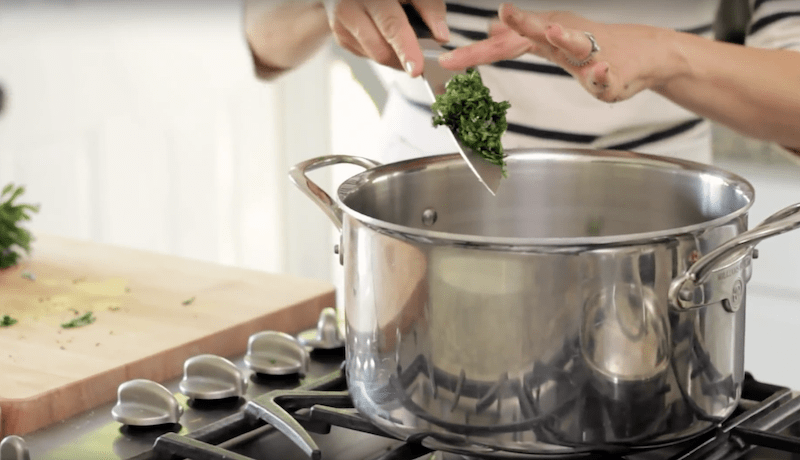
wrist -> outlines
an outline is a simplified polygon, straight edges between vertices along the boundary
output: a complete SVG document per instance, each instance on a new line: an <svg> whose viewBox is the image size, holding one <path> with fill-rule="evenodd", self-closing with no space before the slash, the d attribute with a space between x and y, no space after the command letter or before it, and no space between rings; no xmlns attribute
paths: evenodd
<svg viewBox="0 0 800 460"><path fill-rule="evenodd" d="M657 91L663 91L674 82L692 77L694 71L689 57L693 39L699 38L685 33L667 29L657 31L655 40L657 49L664 50L656 55L655 68L656 70L651 81L650 89Z"/></svg>

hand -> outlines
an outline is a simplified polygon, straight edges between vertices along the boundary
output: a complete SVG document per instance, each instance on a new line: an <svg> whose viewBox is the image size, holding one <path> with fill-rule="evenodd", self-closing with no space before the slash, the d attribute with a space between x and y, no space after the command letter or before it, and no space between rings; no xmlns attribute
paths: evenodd
<svg viewBox="0 0 800 460"><path fill-rule="evenodd" d="M419 76L422 72L424 60L416 37L398 0L326 0L325 4L332 32L338 44L357 55L369 58L381 64L404 70L413 77ZM411 0L410 3L415 7L438 41L445 42L449 40L449 31L445 22L446 10L444 0Z"/></svg>
<svg viewBox="0 0 800 460"><path fill-rule="evenodd" d="M605 24L597 23L569 12L556 12L536 13L523 11L510 4L502 4L499 10L500 21L492 24L488 39L455 50L442 56L439 60L443 66L452 69L459 69L518 57L526 53L537 55L559 65L576 78L592 94L602 101L613 102L627 99L646 88L652 88L665 83L667 72L664 67L671 61L667 58L669 46L662 46L670 31L649 26ZM592 42L584 32L591 32L601 50L592 53ZM585 65L575 65L582 61L587 61Z"/></svg>
<svg viewBox="0 0 800 460"><path fill-rule="evenodd" d="M327 41L331 34L325 10L321 2L310 0L303 1L295 0L244 0L243 22L246 39L252 54L255 73L259 78L271 80L301 65L317 52Z"/></svg>

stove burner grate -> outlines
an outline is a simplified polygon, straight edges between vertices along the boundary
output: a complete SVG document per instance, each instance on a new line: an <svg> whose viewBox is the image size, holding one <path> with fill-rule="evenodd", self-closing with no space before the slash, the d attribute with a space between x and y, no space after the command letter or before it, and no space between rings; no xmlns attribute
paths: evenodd
<svg viewBox="0 0 800 460"><path fill-rule="evenodd" d="M250 401L238 412L186 435L167 433L157 438L151 449L129 460L169 460L189 458L195 460L253 460L230 449L276 431L284 433L312 459L320 460L322 453L308 433L328 434L333 426L391 438L360 415L354 408L347 392L344 371L341 369L291 390L276 390ZM581 453L570 457L577 458L629 459L667 458L673 460L738 459L759 446L787 452L800 453L800 438L791 433L793 427L800 419L800 396L794 396L789 389L759 382L747 373L739 408L735 414L712 431L693 439L668 447L630 452L623 455L606 452ZM413 460L433 451L417 443L402 443L375 460ZM534 458L555 459L564 456L541 455Z"/></svg>

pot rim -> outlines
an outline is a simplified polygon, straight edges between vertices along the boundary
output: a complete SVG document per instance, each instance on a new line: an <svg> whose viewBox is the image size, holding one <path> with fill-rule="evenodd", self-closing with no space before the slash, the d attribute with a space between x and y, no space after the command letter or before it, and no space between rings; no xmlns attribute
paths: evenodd
<svg viewBox="0 0 800 460"><path fill-rule="evenodd" d="M414 228L385 221L369 216L353 209L346 204L347 197L372 179L390 173L418 170L440 162L462 161L458 153L429 156L386 164L359 173L345 180L337 190L339 205L343 212L372 229L404 238L408 240L443 244L512 249L535 248L540 250L582 247L598 247L628 245L676 238L681 235L702 233L706 229L717 227L748 213L755 200L755 191L751 183L739 175L718 167L687 160L635 152L570 148L506 149L507 158L534 155L548 159L563 159L565 155L576 157L591 157L591 161L635 163L669 170L711 175L730 186L737 188L747 201L745 205L733 212L701 223L657 231L605 236L529 238L511 237L480 236Z"/></svg>

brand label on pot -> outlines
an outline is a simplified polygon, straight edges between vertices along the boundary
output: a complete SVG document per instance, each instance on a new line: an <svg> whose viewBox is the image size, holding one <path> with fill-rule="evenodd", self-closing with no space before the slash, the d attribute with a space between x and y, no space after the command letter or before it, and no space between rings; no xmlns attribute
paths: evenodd
<svg viewBox="0 0 800 460"><path fill-rule="evenodd" d="M743 270L748 267L751 263L751 258L748 253L743 259L736 263L726 268L720 270L716 272L716 279L719 281L723 281L729 278L738 274Z"/></svg>

